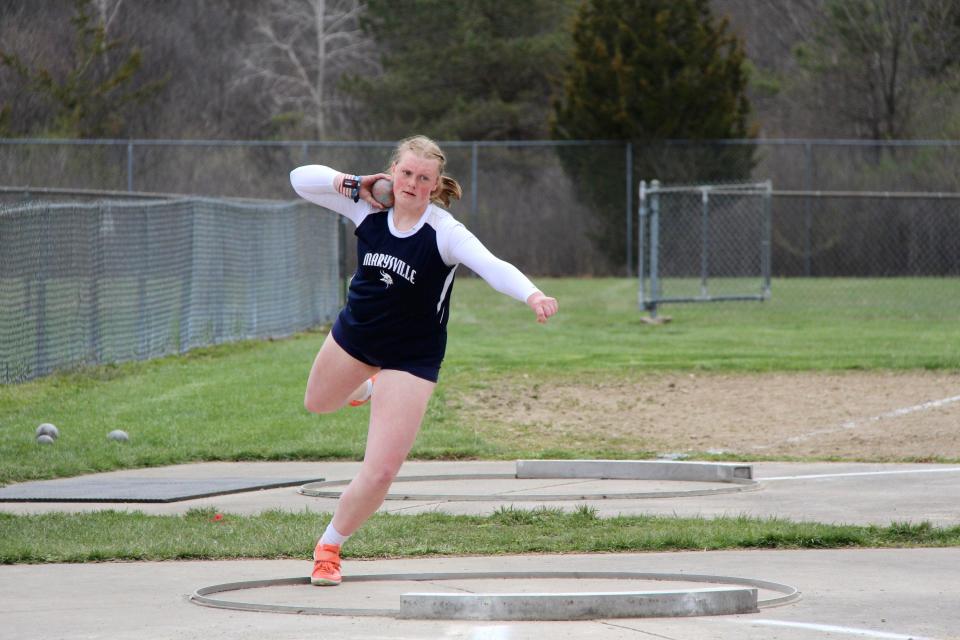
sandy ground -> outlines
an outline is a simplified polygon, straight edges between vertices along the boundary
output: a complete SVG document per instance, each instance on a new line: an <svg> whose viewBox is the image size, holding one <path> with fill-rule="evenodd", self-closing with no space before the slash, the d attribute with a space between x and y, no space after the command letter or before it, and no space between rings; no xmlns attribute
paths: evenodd
<svg viewBox="0 0 960 640"><path fill-rule="evenodd" d="M960 458L960 373L926 372L885 372L713 374L645 374L629 382L600 375L593 379L543 383L528 375L492 388L473 389L456 397L469 425L492 439L509 438L514 446L651 451L659 453L714 452L770 457L794 456L883 461Z"/></svg>

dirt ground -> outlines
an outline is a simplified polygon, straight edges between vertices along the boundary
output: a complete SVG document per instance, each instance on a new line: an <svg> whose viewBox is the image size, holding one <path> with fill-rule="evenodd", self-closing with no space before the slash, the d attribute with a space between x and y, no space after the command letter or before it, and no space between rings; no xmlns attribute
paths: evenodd
<svg viewBox="0 0 960 640"><path fill-rule="evenodd" d="M628 383L619 378L539 382L531 376L515 378L493 388L473 389L456 398L468 423L483 436L522 448L642 451L665 453L712 452L767 457L807 457L881 461L960 458L960 373L916 372L878 373L848 372L840 373L672 374L645 374Z"/></svg>

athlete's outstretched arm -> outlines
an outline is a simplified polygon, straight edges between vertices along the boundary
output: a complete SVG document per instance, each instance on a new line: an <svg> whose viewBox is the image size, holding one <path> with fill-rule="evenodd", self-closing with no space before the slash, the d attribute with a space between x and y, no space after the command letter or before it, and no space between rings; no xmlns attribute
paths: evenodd
<svg viewBox="0 0 960 640"><path fill-rule="evenodd" d="M324 165L306 165L294 169L290 175L291 184L296 193L305 199L340 213L358 225L369 212L383 208L372 196L371 189L373 182L382 177L390 178L388 174L373 174L365 176L359 176L358 195L359 200L355 201L350 197L353 175L344 174Z"/></svg>
<svg viewBox="0 0 960 640"><path fill-rule="evenodd" d="M545 295L521 272L513 265L496 257L470 232L460 225L455 233L456 238L451 241L450 259L454 262L464 264L479 275L496 290L526 303L536 314L538 322L545 323L548 318L557 313L558 305L556 299Z"/></svg>

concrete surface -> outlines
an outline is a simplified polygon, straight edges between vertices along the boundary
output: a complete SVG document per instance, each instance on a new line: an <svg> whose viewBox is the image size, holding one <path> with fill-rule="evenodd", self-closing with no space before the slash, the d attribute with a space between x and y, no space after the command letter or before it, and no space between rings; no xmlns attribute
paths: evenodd
<svg viewBox="0 0 960 640"><path fill-rule="evenodd" d="M876 638L896 640L911 638L957 638L960 625L957 590L960 548L895 550L749 551L682 553L518 556L487 558L438 558L344 562L344 570L349 574L442 571L537 570L637 571L733 575L769 580L798 587L804 595L799 602L750 614L688 618L625 619L572 622L485 622L404 620L370 617L333 617L243 612L200 607L186 600L197 587L213 583L304 575L311 565L306 561L217 561L0 566L0 637L22 640L69 638L125 640L216 640L328 638L398 639L427 638L484 640L559 639L763 639ZM272 595L282 601L307 601L319 604L338 596L375 607L386 598L372 584L357 583L349 594L343 587L319 588L307 585Z"/></svg>
<svg viewBox="0 0 960 640"><path fill-rule="evenodd" d="M751 464L760 490L714 495L636 500L599 500L588 503L602 516L650 514L673 516L733 516L780 517L800 521L887 525L893 522L927 522L939 526L960 525L960 465L849 463L802 463L762 462ZM27 513L121 509L156 514L183 513L192 508L212 507L224 512L249 514L275 508L295 511L332 512L337 500L300 495L294 486L162 504L60 503L0 503L0 512ZM359 462L244 462L240 463L208 463L113 472L98 476L174 478L184 476L298 475L324 477L329 480L350 479L356 472ZM404 491L402 476L497 473L511 473L516 466L514 461L482 462L409 462L404 465L394 491ZM508 501L386 501L381 510L394 513L441 511L457 514L486 514L513 503ZM681 482L663 482L657 485L619 480L583 480L545 480L551 492L607 489L611 492L653 487L664 489L686 485ZM448 482L417 483L416 492L449 493L457 487ZM575 510L582 502L575 501L545 502L549 507ZM535 508L536 501L517 500L517 508ZM466 491L484 490L474 482L459 490Z"/></svg>
<svg viewBox="0 0 960 640"><path fill-rule="evenodd" d="M731 638L755 639L876 638L888 640L960 638L960 548L922 549L771 551L434 558L344 563L347 574L464 571L632 571L737 576L792 585L804 594L799 602L750 614L688 618L628 619L574 622L448 622L378 618L307 616L229 611L199 607L186 599L198 587L220 583L307 575L310 561L234 561L0 566L0 637L20 640L61 638L148 639L439 638L482 640L609 638ZM960 526L960 465L820 463L752 463L759 490L740 493L643 500L599 500L588 503L602 516L644 514L688 516L746 515L832 523L879 524L928 521L937 526ZM162 504L70 503L0 503L0 512L21 513L123 509L162 514L182 513L195 507L212 507L227 513L256 513L268 509L331 512L336 500L306 497L289 487ZM121 480L125 477L225 477L298 474L344 480L355 474L358 463L297 462L293 463L210 463L99 474ZM407 462L400 475L445 475L455 473L505 473L514 468L514 462L457 462ZM511 502L455 501L415 502L387 501L382 510L401 514L437 510L453 513L489 513ZM303 585L303 590L271 593L276 600L338 598L375 605L387 595L371 590L346 591L346 584L329 590ZM576 509L582 502L547 502L553 508ZM431 490L448 494L450 486L434 486ZM537 504L523 500L517 508L531 508ZM566 490L579 491L575 480Z"/></svg>

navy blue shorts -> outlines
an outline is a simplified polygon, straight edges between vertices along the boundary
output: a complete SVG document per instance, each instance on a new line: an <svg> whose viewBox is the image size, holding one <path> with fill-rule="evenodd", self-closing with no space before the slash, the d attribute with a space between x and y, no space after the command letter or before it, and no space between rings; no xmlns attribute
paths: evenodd
<svg viewBox="0 0 960 640"><path fill-rule="evenodd" d="M369 341L363 341L354 336L348 326L341 322L339 315L332 328L331 334L338 345L352 357L366 364L383 369L397 370L407 372L417 377L436 383L443 358L442 354L438 356L434 355L423 357L412 357L408 355L399 355L383 345L369 345Z"/></svg>

